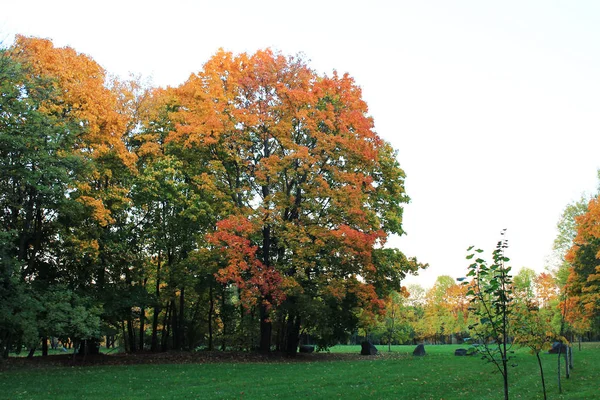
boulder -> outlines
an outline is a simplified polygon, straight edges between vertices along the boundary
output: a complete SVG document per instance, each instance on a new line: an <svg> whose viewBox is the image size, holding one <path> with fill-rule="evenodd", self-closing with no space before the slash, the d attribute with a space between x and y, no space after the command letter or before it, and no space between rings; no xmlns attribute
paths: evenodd
<svg viewBox="0 0 600 400"><path fill-rule="evenodd" d="M467 349L462 348L458 348L457 350L456 348L454 355L457 356L467 356L468 354Z"/></svg>
<svg viewBox="0 0 600 400"><path fill-rule="evenodd" d="M313 353L315 348L315 346L309 345L300 345L299 348L299 352L302 353Z"/></svg>
<svg viewBox="0 0 600 400"><path fill-rule="evenodd" d="M413 352L413 356L425 356L426 354L423 344L419 344L415 349Z"/></svg>
<svg viewBox="0 0 600 400"><path fill-rule="evenodd" d="M369 341L363 341L361 344L361 355L376 355L378 352L377 348Z"/></svg>

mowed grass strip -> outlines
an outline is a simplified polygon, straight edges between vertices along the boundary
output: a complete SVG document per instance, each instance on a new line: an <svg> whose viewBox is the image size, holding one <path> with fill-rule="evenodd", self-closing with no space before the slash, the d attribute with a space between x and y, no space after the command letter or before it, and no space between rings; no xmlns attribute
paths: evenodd
<svg viewBox="0 0 600 400"><path fill-rule="evenodd" d="M321 399L341 398L354 399L498 399L502 398L502 381L494 366L486 363L477 357L454 357L455 345L426 346L427 357L412 357L413 346L392 346L392 353L387 353L387 347L379 346L381 355L354 361L251 363L178 364L78 367L22 368L0 372L0 398L11 399L212 399L264 399L271 398L294 399L300 398ZM543 354L549 399L589 399L600 398L600 345L596 343L585 343L582 351L575 351L574 358L575 368L570 379L563 379L563 394L559 396L556 379L557 356ZM518 365L510 370L511 399L542 399L541 384L535 357L520 349L512 362ZM335 346L331 352L360 352L360 346Z"/></svg>

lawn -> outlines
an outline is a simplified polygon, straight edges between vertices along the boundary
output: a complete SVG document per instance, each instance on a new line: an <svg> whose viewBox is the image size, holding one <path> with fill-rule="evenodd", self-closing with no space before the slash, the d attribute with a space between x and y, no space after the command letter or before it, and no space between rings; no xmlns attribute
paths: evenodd
<svg viewBox="0 0 600 400"><path fill-rule="evenodd" d="M269 363L236 363L132 365L73 367L48 366L5 368L0 374L0 398L13 399L218 399L260 399L271 398L294 399L300 398L321 399L339 398L358 399L502 399L501 375L494 373L494 366L486 363L477 357L454 357L453 352L460 346L447 345L443 346L426 346L427 356L419 358L411 355L414 346L393 346L392 353L387 353L387 347L379 346L381 354L377 356L335 361L284 361ZM563 395L558 394L556 378L556 356L543 354L549 399L597 399L600 388L600 343L586 343L581 351L574 350L574 372L569 380L563 379ZM520 349L514 361L518 365L510 370L511 399L542 399L540 380L535 357ZM359 346L337 346L331 349L331 353L358 352Z"/></svg>

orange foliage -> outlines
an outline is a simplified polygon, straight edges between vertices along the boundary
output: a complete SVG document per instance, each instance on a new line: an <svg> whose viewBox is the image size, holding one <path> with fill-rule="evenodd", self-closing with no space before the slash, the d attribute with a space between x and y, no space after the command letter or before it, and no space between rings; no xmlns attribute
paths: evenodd
<svg viewBox="0 0 600 400"><path fill-rule="evenodd" d="M117 97L107 88L105 71L91 58L68 47L62 48L55 48L50 40L17 35L12 51L14 56L28 64L34 74L54 80L57 93L53 99L44 105L44 111L66 118L70 118L84 128L84 134L79 145L81 150L94 158L101 157L110 152L114 152L127 167L133 167L136 158L126 148L122 138L126 130L127 120L124 115L119 114Z"/></svg>
<svg viewBox="0 0 600 400"><path fill-rule="evenodd" d="M538 301L540 306L544 306L548 305L551 301L557 298L559 294L559 289L554 277L550 274L543 272L542 271L535 279L534 285Z"/></svg>

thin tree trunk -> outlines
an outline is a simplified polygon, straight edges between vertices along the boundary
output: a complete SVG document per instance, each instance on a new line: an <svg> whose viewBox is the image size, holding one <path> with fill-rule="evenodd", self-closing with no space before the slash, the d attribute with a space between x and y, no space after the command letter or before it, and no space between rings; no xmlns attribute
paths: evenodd
<svg viewBox="0 0 600 400"><path fill-rule="evenodd" d="M573 368L573 351L572 344L574 340L574 336L572 333L569 348L569 354L568 352L569 358L569 369L572 370Z"/></svg>
<svg viewBox="0 0 600 400"><path fill-rule="evenodd" d="M179 317L176 299L173 299L171 306L171 328L173 344L173 349L180 350L179 335Z"/></svg>
<svg viewBox="0 0 600 400"><path fill-rule="evenodd" d="M77 347L75 341L73 344L73 354L72 363L75 364L76 357L78 349L77 351Z"/></svg>
<svg viewBox="0 0 600 400"><path fill-rule="evenodd" d="M260 308L260 340L259 351L262 353L270 353L272 328L272 324L269 318L267 307L261 303ZM262 253L263 263L268 270L270 267L270 258L271 236L271 231L270 226L267 225L263 227L263 242ZM269 194L268 186L263 186L263 194L265 197Z"/></svg>
<svg viewBox="0 0 600 400"><path fill-rule="evenodd" d="M228 323L226 315L227 315L226 310L226 289L225 285L222 285L221 304L221 318L223 326L221 349L223 351L227 350L226 349L226 343L228 331L227 332Z"/></svg>
<svg viewBox="0 0 600 400"><path fill-rule="evenodd" d="M508 379L508 375L507 360L504 359L503 362L503 370L504 392L504 399L507 400L509 399L509 392Z"/></svg>
<svg viewBox="0 0 600 400"><path fill-rule="evenodd" d="M165 311L165 314L163 320L163 325L161 339L161 347L163 352L168 350L168 340L170 333L170 322L171 306L171 302L169 302Z"/></svg>
<svg viewBox="0 0 600 400"><path fill-rule="evenodd" d="M42 338L42 357L47 357L48 355L48 338L49 337L45 336L43 337Z"/></svg>
<svg viewBox="0 0 600 400"><path fill-rule="evenodd" d="M261 303L259 312L260 316L260 342L259 351L264 354L270 352L271 342L271 335L272 325L269 319L268 312L266 305L262 304Z"/></svg>
<svg viewBox="0 0 600 400"><path fill-rule="evenodd" d="M140 313L140 319L139 340L139 350L142 351L144 350L145 329L145 309L142 305Z"/></svg>
<svg viewBox="0 0 600 400"><path fill-rule="evenodd" d="M176 302L175 298L174 297L171 301L171 326L173 342L173 349L179 349L179 338L178 327L179 329L178 322L178 314Z"/></svg>
<svg viewBox="0 0 600 400"><path fill-rule="evenodd" d="M285 337L286 333L286 313L280 313L278 318L277 325L276 342L275 344L277 352L282 351L286 348L286 341Z"/></svg>
<svg viewBox="0 0 600 400"><path fill-rule="evenodd" d="M542 363L539 354L539 352L536 352L536 356L537 358L540 371L542 384L543 390L544 400L548 399L547 398L546 390L545 381Z"/></svg>
<svg viewBox="0 0 600 400"><path fill-rule="evenodd" d="M183 285L180 291L179 304L179 318L178 341L179 345L178 348L182 351L185 347L185 292L185 288Z"/></svg>
<svg viewBox="0 0 600 400"><path fill-rule="evenodd" d="M297 354L299 340L301 321L301 316L296 312L292 312L288 317L288 321L286 330L287 332L287 336L286 351L287 355L293 357Z"/></svg>
<svg viewBox="0 0 600 400"><path fill-rule="evenodd" d="M82 363L85 364L86 358L88 352L87 345L87 340L86 338L83 342L83 358Z"/></svg>
<svg viewBox="0 0 600 400"><path fill-rule="evenodd" d="M208 342L208 350L211 351L213 350L213 319L214 305L214 301L213 284L211 279L209 286L209 299L208 322L208 331L209 335Z"/></svg>
<svg viewBox="0 0 600 400"><path fill-rule="evenodd" d="M158 322L160 310L160 275L161 269L162 253L160 249L159 251L157 261L156 275L155 296L155 304L153 314L152 332L151 345L151 351L156 352L158 351Z"/></svg>
<svg viewBox="0 0 600 400"><path fill-rule="evenodd" d="M558 356L557 368L557 372L558 384L559 394L562 394L561 377L561 347L559 347Z"/></svg>
<svg viewBox="0 0 600 400"><path fill-rule="evenodd" d="M125 352L129 352L129 348L128 337L127 332L126 334L125 322L121 322L121 326L123 339L123 348Z"/></svg>
<svg viewBox="0 0 600 400"><path fill-rule="evenodd" d="M132 353L136 352L136 346L135 333L133 325L132 317L130 312L127 319L127 330L129 347L128 351Z"/></svg>
<svg viewBox="0 0 600 400"><path fill-rule="evenodd" d="M570 377L569 358L569 352L570 348L567 344L566 349L566 351L564 355L565 363L565 375L568 380Z"/></svg>

